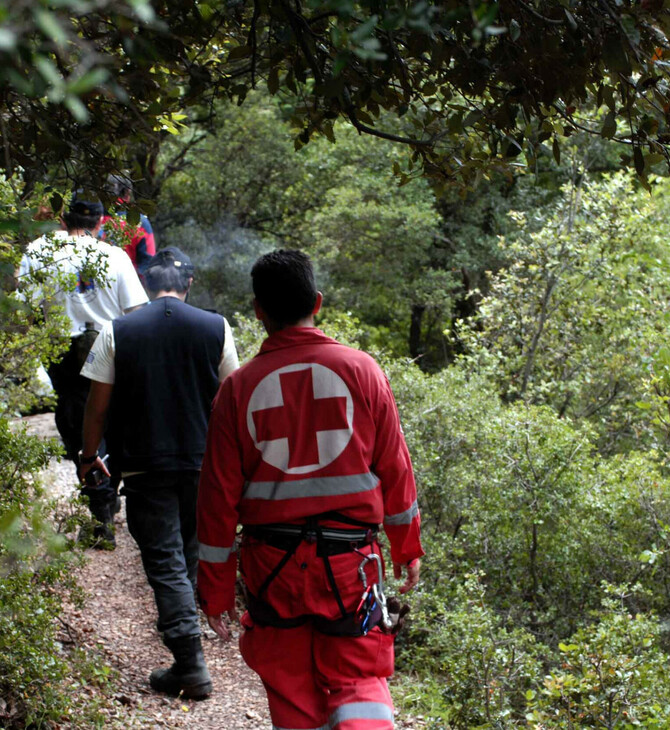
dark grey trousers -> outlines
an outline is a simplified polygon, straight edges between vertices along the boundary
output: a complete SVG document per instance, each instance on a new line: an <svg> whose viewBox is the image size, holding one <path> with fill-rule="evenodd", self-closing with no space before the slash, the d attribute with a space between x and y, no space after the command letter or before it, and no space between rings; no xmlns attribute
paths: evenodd
<svg viewBox="0 0 670 730"><path fill-rule="evenodd" d="M196 506L199 471L175 471L171 472L151 472L125 478L122 492L126 497L126 506L128 527L139 548L147 579L153 590L158 613L157 627L166 642L179 637L199 635L200 631L195 598L195 589L198 555L198 545L196 531Z"/></svg>
<svg viewBox="0 0 670 730"><path fill-rule="evenodd" d="M48 371L53 387L58 397L55 412L56 425L66 450L66 458L74 463L76 469L79 463L78 454L82 447L82 431L85 407L91 381L79 374L80 365L77 359L75 349L72 345L61 360L50 365ZM112 517L111 513L104 514L106 509L111 509L115 506L117 498L117 490L120 479L116 477L109 478L103 476L101 483L95 487L81 487L81 493L88 497L92 515L101 522L111 521ZM104 438L98 451L102 458L106 453L106 446Z"/></svg>

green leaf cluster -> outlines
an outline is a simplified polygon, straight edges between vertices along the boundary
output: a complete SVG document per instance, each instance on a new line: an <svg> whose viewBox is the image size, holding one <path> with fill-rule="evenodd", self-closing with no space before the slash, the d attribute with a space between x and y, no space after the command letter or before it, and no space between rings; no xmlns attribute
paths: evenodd
<svg viewBox="0 0 670 730"><path fill-rule="evenodd" d="M665 336L664 302L670 263L666 242L668 234L664 212L669 188L659 180L652 197L638 193L625 177L619 174L565 188L562 201L545 213L521 212L514 215L518 231L501 239L501 246L511 264L490 277L489 291L479 307L477 317L467 322L457 334L472 367L491 374L504 400L549 404L561 415L592 422L600 433L600 448L606 453L652 443L648 421L634 405L644 397L649 363Z"/></svg>

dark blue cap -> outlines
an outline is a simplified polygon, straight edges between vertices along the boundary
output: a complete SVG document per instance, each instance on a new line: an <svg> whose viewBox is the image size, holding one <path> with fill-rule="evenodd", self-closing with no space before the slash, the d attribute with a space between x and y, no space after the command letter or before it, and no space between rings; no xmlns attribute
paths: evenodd
<svg viewBox="0 0 670 730"><path fill-rule="evenodd" d="M74 197L69 208L70 212L80 215L89 216L104 216L104 208L101 202L97 201L89 201Z"/></svg>
<svg viewBox="0 0 670 730"><path fill-rule="evenodd" d="M193 275L194 269L190 257L181 251L178 247L170 246L162 249L155 254L146 266L145 271L156 266L166 266L171 265L179 269L189 275Z"/></svg>

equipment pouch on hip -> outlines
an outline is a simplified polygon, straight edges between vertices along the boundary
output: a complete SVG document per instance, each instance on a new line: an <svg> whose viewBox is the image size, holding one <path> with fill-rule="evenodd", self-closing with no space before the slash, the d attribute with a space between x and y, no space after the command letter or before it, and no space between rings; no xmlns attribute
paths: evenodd
<svg viewBox="0 0 670 730"><path fill-rule="evenodd" d="M71 347L79 370L81 370L87 359L89 353L99 333L94 327L92 323L86 322L84 330L81 335L73 338Z"/></svg>

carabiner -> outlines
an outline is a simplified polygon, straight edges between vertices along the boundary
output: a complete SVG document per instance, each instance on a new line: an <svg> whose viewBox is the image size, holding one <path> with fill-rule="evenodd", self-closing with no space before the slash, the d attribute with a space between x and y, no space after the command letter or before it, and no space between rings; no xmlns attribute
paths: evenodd
<svg viewBox="0 0 670 730"><path fill-rule="evenodd" d="M368 562L376 562L377 570L377 582L372 585L372 589L373 595L381 610L382 614L382 623L387 630L391 630L392 624L388 611L383 586L383 570L381 557L375 553L370 553L364 557L359 566L358 573L363 585L365 593L367 586L367 577L365 573L365 567Z"/></svg>

